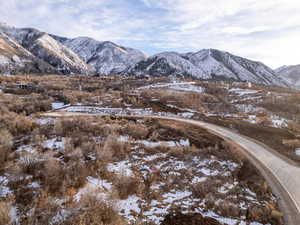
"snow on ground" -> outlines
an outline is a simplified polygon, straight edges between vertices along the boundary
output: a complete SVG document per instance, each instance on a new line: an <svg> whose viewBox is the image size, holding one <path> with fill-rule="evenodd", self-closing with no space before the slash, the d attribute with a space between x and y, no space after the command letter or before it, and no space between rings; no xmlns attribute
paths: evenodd
<svg viewBox="0 0 300 225"><path fill-rule="evenodd" d="M36 150L33 146L29 145L23 145L19 147L18 147L16 151L17 152L22 152L35 153L36 151Z"/></svg>
<svg viewBox="0 0 300 225"><path fill-rule="evenodd" d="M36 123L40 125L53 124L55 123L56 119L54 118L44 117L40 117L42 118L38 118L34 120L35 122Z"/></svg>
<svg viewBox="0 0 300 225"><path fill-rule="evenodd" d="M229 89L229 91L234 93L240 96L254 94L256 94L260 91L249 89L234 88L230 88L232 89Z"/></svg>
<svg viewBox="0 0 300 225"><path fill-rule="evenodd" d="M178 91L189 92L203 93L204 92L204 88L199 86L193 85L190 83L188 84L181 84L169 86L169 89Z"/></svg>
<svg viewBox="0 0 300 225"><path fill-rule="evenodd" d="M169 83L158 83L142 87L141 87L137 89L142 89L159 88L167 88L171 90L186 92L193 92L202 93L204 92L204 88L200 86L195 85L194 86L195 82L173 82Z"/></svg>
<svg viewBox="0 0 300 225"><path fill-rule="evenodd" d="M87 183L84 187L80 189L74 197L74 200L78 202L83 197L86 195L93 194L99 199L103 200L107 199L108 195L107 194L108 191L111 191L112 187L112 184L109 182L100 178L96 178L92 177L88 176L90 177L87 177Z"/></svg>
<svg viewBox="0 0 300 225"><path fill-rule="evenodd" d="M51 149L55 150L64 151L65 145L65 138L52 138L54 139L50 139L43 142L42 145L45 148Z"/></svg>
<svg viewBox="0 0 300 225"><path fill-rule="evenodd" d="M166 203L170 204L176 201L180 200L189 196L193 193L189 191L179 191L173 190L172 192L163 194L162 197L164 198L163 202Z"/></svg>
<svg viewBox="0 0 300 225"><path fill-rule="evenodd" d="M62 102L54 102L50 105L52 105L52 108L53 110L61 108L65 106L66 105Z"/></svg>
<svg viewBox="0 0 300 225"><path fill-rule="evenodd" d="M117 201L117 207L120 213L120 215L124 216L128 221L130 221L134 222L135 220L135 216L131 215L133 214L137 215L141 213L141 211L140 204L145 201L135 195L131 195L126 199Z"/></svg>
<svg viewBox="0 0 300 225"><path fill-rule="evenodd" d="M133 172L131 168L131 163L127 160L123 161L122 161L114 163L109 163L107 166L107 170L110 172L116 173L122 175L129 177L133 176Z"/></svg>
<svg viewBox="0 0 300 225"><path fill-rule="evenodd" d="M7 186L9 181L6 177L2 176L0 176L0 198L4 198L8 196L8 195L12 193L12 192L8 186Z"/></svg>
<svg viewBox="0 0 300 225"><path fill-rule="evenodd" d="M92 106L69 106L71 107L64 108L59 110L59 111L74 112L93 113L103 114L114 115L150 115L152 114L152 110L149 108L140 109L136 109L116 108L104 108Z"/></svg>
<svg viewBox="0 0 300 225"><path fill-rule="evenodd" d="M171 82L167 83L157 83L150 85L144 86L137 89L143 89L158 88L168 87L173 86L184 85L195 84L195 82Z"/></svg>
<svg viewBox="0 0 300 225"><path fill-rule="evenodd" d="M251 104L235 104L235 106L238 110L239 112L246 113L252 113L257 112L261 110L265 110L264 109L263 107L259 107Z"/></svg>
<svg viewBox="0 0 300 225"><path fill-rule="evenodd" d="M142 144L148 147L152 148L160 146L173 147L180 146L187 147L185 146L190 146L190 143L188 139L181 139L178 141L156 141L156 142L145 140L130 140L128 136L120 136L118 139L118 141L125 142L135 143L138 144Z"/></svg>
<svg viewBox="0 0 300 225"><path fill-rule="evenodd" d="M191 118L194 116L194 113L186 112L184 113L180 113L176 115L179 115L181 117L190 119Z"/></svg>
<svg viewBox="0 0 300 225"><path fill-rule="evenodd" d="M276 115L274 115L272 114L270 118L272 123L272 126L276 128L284 128L288 126L288 120L283 118Z"/></svg>
<svg viewBox="0 0 300 225"><path fill-rule="evenodd" d="M54 139L49 139L41 143L41 146L44 148L60 151L64 151L65 143L65 138L52 138ZM30 145L21 145L21 146L17 148L16 152L26 152L32 154L34 154L36 151L36 146Z"/></svg>
<svg viewBox="0 0 300 225"><path fill-rule="evenodd" d="M295 150L295 154L299 156L300 156L300 148L298 148Z"/></svg>
<svg viewBox="0 0 300 225"><path fill-rule="evenodd" d="M88 177L87 178L88 182L89 182L93 184L100 188L101 188L105 190L111 190L112 186L113 185L105 180L98 178L94 178L90 176Z"/></svg>

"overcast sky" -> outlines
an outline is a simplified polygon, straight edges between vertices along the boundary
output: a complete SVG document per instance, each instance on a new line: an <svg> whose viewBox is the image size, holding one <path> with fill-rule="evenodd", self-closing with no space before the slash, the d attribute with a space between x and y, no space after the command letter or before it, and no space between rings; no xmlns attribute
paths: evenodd
<svg viewBox="0 0 300 225"><path fill-rule="evenodd" d="M163 51L176 51L180 52L197 51L204 48L214 48L227 51L248 58L261 61L274 68L287 64L300 64L300 0L295 0L0 0L0 21L19 27L34 27L50 33L69 37L86 36L92 37L98 40L109 40L130 47L137 48L151 55Z"/></svg>

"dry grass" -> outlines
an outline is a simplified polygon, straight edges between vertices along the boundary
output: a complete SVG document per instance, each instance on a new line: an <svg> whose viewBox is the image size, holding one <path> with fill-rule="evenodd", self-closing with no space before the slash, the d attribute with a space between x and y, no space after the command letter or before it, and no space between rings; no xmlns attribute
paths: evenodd
<svg viewBox="0 0 300 225"><path fill-rule="evenodd" d="M29 134L34 128L34 123L27 117L14 113L8 113L4 114L0 114L0 129L6 129L14 136Z"/></svg>
<svg viewBox="0 0 300 225"><path fill-rule="evenodd" d="M260 104L259 105L265 108L270 111L275 113L285 118L287 118L299 123L300 121L300 94L293 94L295 95L291 95L283 96L279 98L273 95L265 99L265 101Z"/></svg>
<svg viewBox="0 0 300 225"><path fill-rule="evenodd" d="M4 129L0 130L0 161L1 167L3 164L7 159L12 147L13 143L13 138L9 131Z"/></svg>
<svg viewBox="0 0 300 225"><path fill-rule="evenodd" d="M85 198L81 200L81 208L80 212L78 212L76 216L73 216L66 221L64 221L64 224L67 225L79 224L80 225L125 225L125 221L120 217L115 209L115 207L113 204L106 201L102 201L97 199L97 197L92 194L85 196Z"/></svg>
<svg viewBox="0 0 300 225"><path fill-rule="evenodd" d="M114 186L118 195L117 196L121 199L126 199L131 195L135 194L139 194L142 192L141 187L142 184L141 184L139 179L135 177L129 177L122 175L115 177L114 182Z"/></svg>
<svg viewBox="0 0 300 225"><path fill-rule="evenodd" d="M124 136L125 135L128 135L136 139L145 139L149 133L149 132L148 128L144 125L140 124L137 124L133 122L129 122L125 127L123 131Z"/></svg>
<svg viewBox="0 0 300 225"><path fill-rule="evenodd" d="M106 138L103 148L103 154L107 156L111 154L113 159L120 160L126 159L128 156L131 150L131 148L130 143L126 142L121 142L117 140L117 136L113 135L111 135ZM107 153L110 152L112 153Z"/></svg>
<svg viewBox="0 0 300 225"><path fill-rule="evenodd" d="M5 202L1 201L0 204L0 225L6 225L10 224L11 220L11 216L10 212L12 205L11 207L11 203L7 202Z"/></svg>

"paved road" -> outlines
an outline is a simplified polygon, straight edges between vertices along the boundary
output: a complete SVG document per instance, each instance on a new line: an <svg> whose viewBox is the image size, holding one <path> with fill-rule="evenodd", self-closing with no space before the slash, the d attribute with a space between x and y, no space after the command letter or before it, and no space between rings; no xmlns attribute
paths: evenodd
<svg viewBox="0 0 300 225"><path fill-rule="evenodd" d="M243 150L242 152L260 171L272 188L273 192L280 198L280 205L285 215L285 220L287 225L300 225L300 168L292 164L275 154L262 144L258 142L222 127L204 122L188 119L154 116L122 116L125 117L148 118L172 120L195 125L205 129L210 132L238 146ZM99 116L99 114L73 113L60 112L44 113L43 116L57 117L74 116Z"/></svg>

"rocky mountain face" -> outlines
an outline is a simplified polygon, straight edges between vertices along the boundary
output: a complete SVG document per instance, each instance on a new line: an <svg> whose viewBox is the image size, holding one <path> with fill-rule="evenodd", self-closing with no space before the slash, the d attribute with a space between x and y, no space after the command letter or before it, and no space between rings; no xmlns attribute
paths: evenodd
<svg viewBox="0 0 300 225"><path fill-rule="evenodd" d="M286 86L285 82L280 78L277 75L272 69L263 64L230 54L230 53L212 49L204 49L198 52L182 54L171 52L160 53L138 63L127 71L126 74L145 75L155 76L176 75L189 76L195 78L209 80L225 80L248 81L255 83L267 85Z"/></svg>
<svg viewBox="0 0 300 225"><path fill-rule="evenodd" d="M72 50L80 56L85 62L91 66L100 74L107 75L114 74L118 74L131 67L140 61L146 59L146 55L142 52L138 50L121 46L114 43L108 41L104 42L97 41L91 38L85 37L81 37L72 39L68 39L56 36L52 36L57 40L67 47Z"/></svg>
<svg viewBox="0 0 300 225"><path fill-rule="evenodd" d="M284 66L277 69L275 71L279 76L291 86L295 88L300 89L300 65L294 65L292 66Z"/></svg>
<svg viewBox="0 0 300 225"><path fill-rule="evenodd" d="M24 48L15 41L0 31L0 73L10 73L14 74L19 73L55 73L56 69L47 63L33 55L33 54Z"/></svg>
<svg viewBox="0 0 300 225"><path fill-rule="evenodd" d="M205 72L200 68L196 66L191 62L178 53L174 52L164 52L153 56L139 62L132 67L128 69L125 73L129 75L132 74L139 76L168 76L172 75L179 76L190 76L195 78L204 79L209 78Z"/></svg>
<svg viewBox="0 0 300 225"><path fill-rule="evenodd" d="M69 74L73 73L84 74L89 74L94 73L93 68L86 64L78 55L68 48L66 47L46 33L39 31L35 29L27 28L20 29L6 26L0 26L0 31L2 31L17 42L23 47L33 54L33 55L56 68L56 73Z"/></svg>

